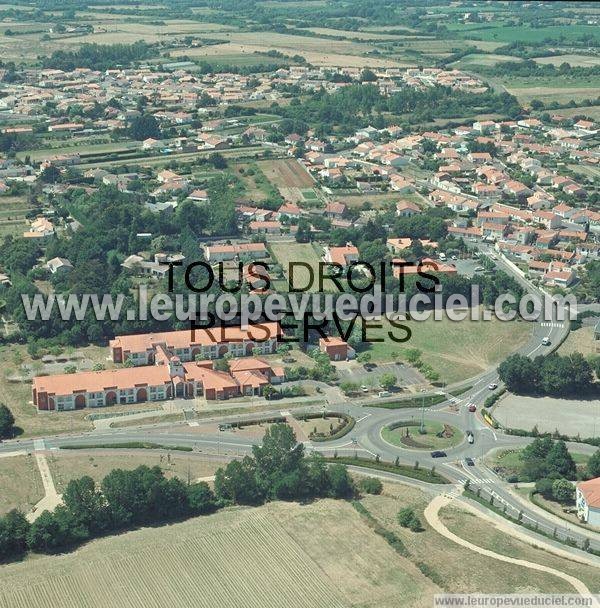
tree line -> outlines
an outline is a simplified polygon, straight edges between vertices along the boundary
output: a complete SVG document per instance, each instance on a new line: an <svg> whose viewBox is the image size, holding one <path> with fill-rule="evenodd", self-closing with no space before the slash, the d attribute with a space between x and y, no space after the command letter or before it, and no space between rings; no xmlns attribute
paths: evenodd
<svg viewBox="0 0 600 608"><path fill-rule="evenodd" d="M28 552L55 553L73 548L91 539L143 526L160 524L212 513L225 506L238 505L258 505L275 500L308 500L321 497L349 498L355 495L357 490L345 466L340 464L327 465L322 457L316 455L306 458L302 444L297 444L293 430L285 424L276 424L267 429L261 446L253 446L252 455L230 463L216 472L214 493L205 482L186 483L177 478L166 479L160 467L140 466L132 470L114 469L97 485L89 475L69 481L63 495L63 503L52 512L45 511L31 524L19 510L12 510L0 519L0 561L19 559Z"/></svg>
<svg viewBox="0 0 600 608"><path fill-rule="evenodd" d="M557 396L582 395L596 389L592 365L585 359L581 353L575 352L565 356L561 356L556 353L545 356L537 356L532 360L527 355L515 354L511 355L500 364L498 368L499 377L505 384L507 389L511 392L524 395L548 395Z"/></svg>

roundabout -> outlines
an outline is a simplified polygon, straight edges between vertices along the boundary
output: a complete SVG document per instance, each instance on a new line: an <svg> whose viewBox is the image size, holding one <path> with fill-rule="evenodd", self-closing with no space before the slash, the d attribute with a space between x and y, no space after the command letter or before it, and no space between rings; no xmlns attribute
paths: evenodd
<svg viewBox="0 0 600 608"><path fill-rule="evenodd" d="M456 446L463 442L465 437L464 433L453 425L435 420L425 419L422 426L418 421L399 421L383 427L381 431L381 439L393 446L413 450L442 450Z"/></svg>

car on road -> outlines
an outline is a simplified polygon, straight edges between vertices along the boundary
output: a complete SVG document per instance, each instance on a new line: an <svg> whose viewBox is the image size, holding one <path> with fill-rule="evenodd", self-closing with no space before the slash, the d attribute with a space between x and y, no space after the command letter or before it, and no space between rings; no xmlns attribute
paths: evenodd
<svg viewBox="0 0 600 608"><path fill-rule="evenodd" d="M488 385L488 389L490 390L494 390L498 388L498 384L496 383L491 383Z"/></svg>
<svg viewBox="0 0 600 608"><path fill-rule="evenodd" d="M470 412L475 412L476 410L476 405L471 403L470 405L469 403L468 410Z"/></svg>
<svg viewBox="0 0 600 608"><path fill-rule="evenodd" d="M438 458L447 457L447 453L443 451L439 450L438 450L430 452L430 456L433 458Z"/></svg>
<svg viewBox="0 0 600 608"><path fill-rule="evenodd" d="M542 339L542 344L543 346L547 346L551 345L551 342L549 337L547 336Z"/></svg>
<svg viewBox="0 0 600 608"><path fill-rule="evenodd" d="M472 432L468 430L467 435L467 440L469 444L473 444L474 442L474 436Z"/></svg>
<svg viewBox="0 0 600 608"><path fill-rule="evenodd" d="M464 460L465 464L468 466L474 466L474 464L475 464L473 459L469 457L466 457Z"/></svg>
<svg viewBox="0 0 600 608"><path fill-rule="evenodd" d="M480 266L476 266L478 267L475 267L474 272L483 272L485 270L484 267Z"/></svg>

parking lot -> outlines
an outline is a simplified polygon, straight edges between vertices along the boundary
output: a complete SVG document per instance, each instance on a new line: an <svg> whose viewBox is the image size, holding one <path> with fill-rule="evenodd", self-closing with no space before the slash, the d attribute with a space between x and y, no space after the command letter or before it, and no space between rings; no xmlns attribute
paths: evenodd
<svg viewBox="0 0 600 608"><path fill-rule="evenodd" d="M600 431L600 400L596 399L584 400L563 399L548 397L539 398L519 396L510 394L503 398L495 408L493 414L498 421L506 427L524 429L529 431L535 426L542 432L553 432L557 429L562 434L573 436L579 435L584 438L597 436Z"/></svg>
<svg viewBox="0 0 600 608"><path fill-rule="evenodd" d="M373 386L378 384L378 378L385 373L393 373L398 379L398 386L405 386L428 383L417 370L406 365L392 363L378 364L371 371L367 371L364 366L354 361L343 365L335 364L341 381L351 381L369 386Z"/></svg>

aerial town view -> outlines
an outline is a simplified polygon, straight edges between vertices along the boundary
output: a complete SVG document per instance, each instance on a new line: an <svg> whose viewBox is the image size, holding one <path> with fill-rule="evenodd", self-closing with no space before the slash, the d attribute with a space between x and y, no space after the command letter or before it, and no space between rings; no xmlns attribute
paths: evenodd
<svg viewBox="0 0 600 608"><path fill-rule="evenodd" d="M0 0L0 608L409 608L459 606L600 606L600 3L582 1L342 0Z"/></svg>

